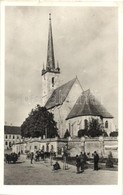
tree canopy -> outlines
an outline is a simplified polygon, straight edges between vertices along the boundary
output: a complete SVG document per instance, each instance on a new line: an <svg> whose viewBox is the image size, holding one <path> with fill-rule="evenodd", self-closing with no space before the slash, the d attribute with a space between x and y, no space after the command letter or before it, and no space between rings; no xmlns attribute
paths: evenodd
<svg viewBox="0 0 123 195"><path fill-rule="evenodd" d="M103 130L102 125L99 120L100 119L96 119L92 118L89 122L88 124L88 128L86 129L80 129L78 132L78 137L87 136L94 137L98 137L102 135L104 136L108 136L106 132L106 131Z"/></svg>
<svg viewBox="0 0 123 195"><path fill-rule="evenodd" d="M57 128L56 124L57 124L54 120L54 115L48 111L47 110L45 107L41 107L40 105L37 105L35 109L32 109L28 116L25 120L21 126L21 133L22 137L42 137L45 135L46 138L52 138L58 136Z"/></svg>

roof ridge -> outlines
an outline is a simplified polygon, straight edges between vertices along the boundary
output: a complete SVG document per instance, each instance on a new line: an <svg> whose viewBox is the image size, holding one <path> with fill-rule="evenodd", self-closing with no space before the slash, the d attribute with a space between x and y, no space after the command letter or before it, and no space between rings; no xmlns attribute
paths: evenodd
<svg viewBox="0 0 123 195"><path fill-rule="evenodd" d="M75 77L74 79L70 80L67 82L63 84L55 89L54 90L53 92L58 89L62 87L70 82L74 81L73 84L77 78Z"/></svg>
<svg viewBox="0 0 123 195"><path fill-rule="evenodd" d="M54 106L62 105L63 103L66 99L71 89L77 78L75 78L71 80L62 85L54 90L51 95L47 101L45 105L46 108L49 109L56 107Z"/></svg>

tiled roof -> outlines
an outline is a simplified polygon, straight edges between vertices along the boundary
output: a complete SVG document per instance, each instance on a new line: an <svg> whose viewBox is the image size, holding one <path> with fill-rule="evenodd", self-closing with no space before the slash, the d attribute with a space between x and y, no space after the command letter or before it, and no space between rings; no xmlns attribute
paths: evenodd
<svg viewBox="0 0 123 195"><path fill-rule="evenodd" d="M68 82L54 90L51 96L48 100L45 106L47 109L50 109L56 106L63 104L63 103L68 95L68 94L77 78L74 78L74 79Z"/></svg>
<svg viewBox="0 0 123 195"><path fill-rule="evenodd" d="M4 133L7 134L21 135L21 131L20 127L16 126L6 126L8 125L4 126Z"/></svg>
<svg viewBox="0 0 123 195"><path fill-rule="evenodd" d="M95 97L90 91L91 90L86 90L88 91L84 91L80 97L78 99L72 109L68 115L66 119L74 118L80 116L99 116L105 118L113 118L113 117L105 108Z"/></svg>

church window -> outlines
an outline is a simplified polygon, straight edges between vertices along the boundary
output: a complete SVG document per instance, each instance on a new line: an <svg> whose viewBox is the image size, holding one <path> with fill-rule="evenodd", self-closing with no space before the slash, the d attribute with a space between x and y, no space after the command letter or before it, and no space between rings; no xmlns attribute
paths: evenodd
<svg viewBox="0 0 123 195"><path fill-rule="evenodd" d="M52 77L52 87L54 87L54 77Z"/></svg>
<svg viewBox="0 0 123 195"><path fill-rule="evenodd" d="M9 142L9 147L11 147L11 142Z"/></svg>
<svg viewBox="0 0 123 195"><path fill-rule="evenodd" d="M88 129L88 120L86 118L84 121L84 129Z"/></svg>
<svg viewBox="0 0 123 195"><path fill-rule="evenodd" d="M105 128L108 128L108 121L106 121L105 124Z"/></svg>

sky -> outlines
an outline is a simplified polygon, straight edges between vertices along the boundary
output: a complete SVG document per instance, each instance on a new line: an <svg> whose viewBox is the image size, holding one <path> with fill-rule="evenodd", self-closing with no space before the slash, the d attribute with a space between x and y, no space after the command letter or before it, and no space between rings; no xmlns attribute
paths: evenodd
<svg viewBox="0 0 123 195"><path fill-rule="evenodd" d="M33 107L34 109L38 103L41 105L41 92L42 88L41 77L41 71L43 67L43 63L46 64L47 53L48 33L49 22L48 18L50 12L52 15L52 25L54 45L55 60L59 62L61 73L61 79L63 84L77 76L84 90L90 89L107 109L114 117L115 124L117 127L118 115L118 31L118 15L116 7L74 7L36 7L8 6L5 10L5 120L6 124L21 125Z"/></svg>

